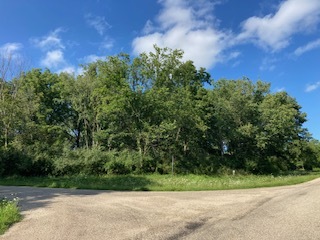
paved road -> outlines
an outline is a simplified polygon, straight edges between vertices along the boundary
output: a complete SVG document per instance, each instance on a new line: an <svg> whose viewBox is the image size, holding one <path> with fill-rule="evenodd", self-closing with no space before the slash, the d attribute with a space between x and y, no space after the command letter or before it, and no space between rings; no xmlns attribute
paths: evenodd
<svg viewBox="0 0 320 240"><path fill-rule="evenodd" d="M0 237L1 240L39 240L54 239L58 240L131 239L224 239L228 240L255 239L263 240L277 239L281 240L292 239L320 239L320 179L299 185L274 188L243 190L196 192L124 192L54 189L23 187L0 187L0 197L4 195L9 197L13 194L19 197L24 220L11 227L8 232Z"/></svg>

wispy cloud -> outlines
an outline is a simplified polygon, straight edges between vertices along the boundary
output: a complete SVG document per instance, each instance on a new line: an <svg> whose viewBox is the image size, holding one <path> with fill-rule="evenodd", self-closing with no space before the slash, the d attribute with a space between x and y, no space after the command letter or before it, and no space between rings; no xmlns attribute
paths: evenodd
<svg viewBox="0 0 320 240"><path fill-rule="evenodd" d="M20 43L7 43L0 46L0 57L4 59L13 59L17 60L17 59L21 58L21 55L19 51L23 48L23 45Z"/></svg>
<svg viewBox="0 0 320 240"><path fill-rule="evenodd" d="M23 47L22 43L18 43L14 42L16 43L8 43L1 45L0 46L0 62L1 66L0 67L1 68L0 73L0 78L5 80L12 79L17 76L20 75L21 71L25 70L26 66L26 62L24 58L22 56L20 51Z"/></svg>
<svg viewBox="0 0 320 240"><path fill-rule="evenodd" d="M265 57L262 61L262 62L259 68L262 71L268 71L272 72L276 67L276 64L278 61L279 60L273 57Z"/></svg>
<svg viewBox="0 0 320 240"><path fill-rule="evenodd" d="M113 39L109 37L105 37L101 43L100 44L100 48L107 50L108 50L112 49L114 45L114 41Z"/></svg>
<svg viewBox="0 0 320 240"><path fill-rule="evenodd" d="M23 46L21 43L7 43L1 46L0 47L0 53L6 53L11 54L16 52L20 50Z"/></svg>
<svg viewBox="0 0 320 240"><path fill-rule="evenodd" d="M66 31L62 28L58 28L46 35L41 37L31 39L31 43L33 43L35 47L39 48L44 51L46 51L54 49L64 49L65 47L60 36L60 33Z"/></svg>
<svg viewBox="0 0 320 240"><path fill-rule="evenodd" d="M315 90L319 88L320 86L320 81L317 82L313 84L308 84L306 87L305 92L310 92Z"/></svg>
<svg viewBox="0 0 320 240"><path fill-rule="evenodd" d="M287 47L290 43L291 37L295 34L309 31L315 27L320 21L320 0L286 0L280 4L276 13L267 15L263 17L251 17L242 23L242 31L237 38L239 41L251 41L262 47L273 51L277 51Z"/></svg>
<svg viewBox="0 0 320 240"><path fill-rule="evenodd" d="M308 43L308 44L305 45L296 49L294 52L295 55L298 56L299 56L305 53L306 52L307 52L320 47L320 38L316 40Z"/></svg>
<svg viewBox="0 0 320 240"><path fill-rule="evenodd" d="M65 54L66 48L71 44L69 43L65 44L62 38L61 33L66 32L65 28L58 28L52 31L45 35L40 37L36 37L31 39L31 43L37 48L41 50L43 53L40 59L40 65L56 72L64 72L64 71L68 72L77 71L75 67L68 62L65 58Z"/></svg>
<svg viewBox="0 0 320 240"><path fill-rule="evenodd" d="M111 28L111 26L105 19L105 17L92 15L93 14L86 14L85 17L86 23L91 27L93 27L102 37L106 31L107 30Z"/></svg>
<svg viewBox="0 0 320 240"><path fill-rule="evenodd" d="M281 92L285 91L285 88L283 87L278 87L280 88L275 88L274 91L277 92Z"/></svg>
<svg viewBox="0 0 320 240"><path fill-rule="evenodd" d="M239 54L232 53L232 56L225 56L225 51L232 39L232 35L229 31L217 30L215 20L212 16L212 12L215 6L214 2L201 0L197 1L185 0L161 0L162 9L154 22L147 21L141 35L135 38L132 43L133 50L134 54L153 51L154 43L160 47L168 47L174 49L181 49L185 52L184 56L185 60L192 59L197 67L202 67L211 68L218 62L234 57Z"/></svg>
<svg viewBox="0 0 320 240"><path fill-rule="evenodd" d="M65 57L65 53L68 49L78 45L74 42L66 41L62 38L61 34L67 31L62 28L58 28L54 30L43 36L30 39L32 44L42 52L42 55L39 62L42 67L48 68L54 72L59 73L66 72L66 73L78 75L83 73L83 67L77 67L70 63ZM94 55L90 55L78 60L81 63L89 63L106 57ZM105 37L101 44L100 48L110 48L113 43L113 41L107 37Z"/></svg>
<svg viewBox="0 0 320 240"><path fill-rule="evenodd" d="M78 75L79 75L83 74L84 70L82 67L75 67L71 65L67 66L63 68L57 70L56 72L59 73L64 73L73 74L77 76Z"/></svg>
<svg viewBox="0 0 320 240"><path fill-rule="evenodd" d="M90 63L94 62L98 60L104 60L107 58L104 56L100 56L93 54L86 56L80 59L79 58L79 62L83 63L87 64L85 63Z"/></svg>
<svg viewBox="0 0 320 240"><path fill-rule="evenodd" d="M146 22L144 27L142 31L143 34L147 34L151 33L156 30L151 20L147 20L147 22Z"/></svg>

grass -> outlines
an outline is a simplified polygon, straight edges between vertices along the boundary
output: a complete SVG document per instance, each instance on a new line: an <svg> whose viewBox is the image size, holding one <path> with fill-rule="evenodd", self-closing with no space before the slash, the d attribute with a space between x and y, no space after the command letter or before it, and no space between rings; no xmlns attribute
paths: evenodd
<svg viewBox="0 0 320 240"><path fill-rule="evenodd" d="M258 176L254 175L216 176L192 175L119 175L91 176L54 177L30 177L26 178L22 177L10 177L0 179L0 185L45 187L58 188L92 189L103 190L119 190L142 191L190 191L213 190L244 189L248 188L267 187L290 185L306 182L320 177L320 172L312 172L314 173L302 174L295 174L279 176L265 175Z"/></svg>
<svg viewBox="0 0 320 240"><path fill-rule="evenodd" d="M18 222L21 218L17 204L17 202L15 201L10 201L6 199L0 199L0 235L4 233L13 223Z"/></svg>

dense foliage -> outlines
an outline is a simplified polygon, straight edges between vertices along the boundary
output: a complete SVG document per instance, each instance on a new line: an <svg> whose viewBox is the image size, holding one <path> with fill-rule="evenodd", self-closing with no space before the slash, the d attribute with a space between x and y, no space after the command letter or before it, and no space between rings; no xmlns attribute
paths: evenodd
<svg viewBox="0 0 320 240"><path fill-rule="evenodd" d="M104 61L99 60L84 66L83 74L76 76L65 73L56 74L48 70L34 69L22 73L14 79L6 79L3 67L0 79L0 175L58 175L83 174L165 173L173 171L177 173L216 173L235 169L255 173L274 173L300 168L311 169L319 164L320 144L312 139L303 127L306 117L296 100L284 92L270 93L270 84L261 81L253 82L248 79L213 81L205 69L196 69L192 61L182 61L183 51L155 48L154 53L143 54L133 59L124 54L109 57Z"/></svg>

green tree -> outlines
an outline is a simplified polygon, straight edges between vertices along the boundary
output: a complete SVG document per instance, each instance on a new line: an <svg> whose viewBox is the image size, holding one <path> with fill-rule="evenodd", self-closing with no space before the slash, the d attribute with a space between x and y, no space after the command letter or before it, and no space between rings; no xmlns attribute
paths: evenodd
<svg viewBox="0 0 320 240"><path fill-rule="evenodd" d="M296 141L303 141L306 131L303 127L303 124L306 120L306 114L302 112L300 107L294 98L290 97L285 91L273 94L268 94L259 106L259 111L260 115L259 122L259 132L257 135L257 144L260 150L258 166L259 171L266 171L289 170L294 169L297 163L293 161L295 159L289 151L296 146Z"/></svg>
<svg viewBox="0 0 320 240"><path fill-rule="evenodd" d="M208 91L204 98L205 101L202 107L204 108L204 117L208 128L206 134L207 144L205 145L209 153L214 155L219 156L219 165L227 166L234 169L239 168L245 168L246 164L255 158L257 149L255 136L257 135L259 120L258 107L264 97L269 91L269 84L258 81L256 84L247 79L239 80L227 80L223 79L214 83L213 89Z"/></svg>

